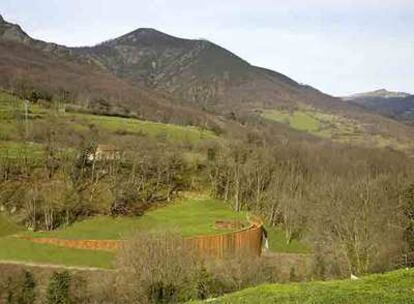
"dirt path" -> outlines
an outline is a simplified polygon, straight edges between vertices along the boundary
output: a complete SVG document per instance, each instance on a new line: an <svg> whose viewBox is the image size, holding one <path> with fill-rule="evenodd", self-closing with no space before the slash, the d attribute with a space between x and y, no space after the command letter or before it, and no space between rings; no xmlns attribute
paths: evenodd
<svg viewBox="0 0 414 304"><path fill-rule="evenodd" d="M55 264L33 263L35 262L12 261L8 260L0 260L0 265L15 265L28 267L35 268L43 268L67 270L76 271L84 271L105 272L114 272L117 270L109 269L102 268L92 267L70 266Z"/></svg>

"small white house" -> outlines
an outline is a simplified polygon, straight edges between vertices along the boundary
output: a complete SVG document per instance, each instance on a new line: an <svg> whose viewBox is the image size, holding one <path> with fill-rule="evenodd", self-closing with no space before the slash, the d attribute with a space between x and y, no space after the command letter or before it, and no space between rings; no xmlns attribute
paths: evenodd
<svg viewBox="0 0 414 304"><path fill-rule="evenodd" d="M99 144L96 148L94 152L95 153L90 153L88 156L88 160L91 161L111 161L120 159L120 151L113 145L108 145Z"/></svg>

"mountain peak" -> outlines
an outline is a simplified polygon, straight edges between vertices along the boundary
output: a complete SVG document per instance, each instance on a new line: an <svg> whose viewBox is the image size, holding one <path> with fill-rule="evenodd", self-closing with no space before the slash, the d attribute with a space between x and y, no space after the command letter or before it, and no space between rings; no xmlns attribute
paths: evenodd
<svg viewBox="0 0 414 304"><path fill-rule="evenodd" d="M192 40L184 39L172 36L157 30L153 28L139 28L135 30L105 43L103 44L111 45L115 44L140 45L178 45L184 42L188 42Z"/></svg>
<svg viewBox="0 0 414 304"><path fill-rule="evenodd" d="M168 36L168 35L157 30L153 28L139 28L134 31L130 33L132 34L139 35L157 35Z"/></svg>
<svg viewBox="0 0 414 304"><path fill-rule="evenodd" d="M3 18L0 14L0 26L2 31L0 33L0 39L16 41L14 42L20 42L24 43L29 42L32 40L22 29L20 26L16 24L10 23L3 19Z"/></svg>

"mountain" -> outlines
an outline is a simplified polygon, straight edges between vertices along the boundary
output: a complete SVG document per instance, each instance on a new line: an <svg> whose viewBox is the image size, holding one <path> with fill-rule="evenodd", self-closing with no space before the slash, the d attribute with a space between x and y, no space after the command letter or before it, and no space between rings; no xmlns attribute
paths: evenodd
<svg viewBox="0 0 414 304"><path fill-rule="evenodd" d="M9 23L0 18L0 41L3 45L4 51L10 57L16 57L12 50L7 52L5 44L9 48L13 47L22 49L26 47L27 52L39 52L28 57L46 56L57 64L81 67L91 72L82 74L95 74L94 79L105 78L117 84L112 87L115 92L104 91L101 95L129 96L132 88L149 99L154 95L156 100L160 95L176 104L182 102L219 113L250 111L257 108L283 105L293 107L302 103L328 109L352 109L352 106L344 106L340 99L322 93L315 89L297 82L277 72L254 66L227 50L209 41L177 38L153 29L142 28L117 38L92 47L71 48L34 39L24 32L19 25ZM25 75L30 76L34 73L39 73L40 63L31 67L32 71L25 70ZM64 77L58 74L48 79L53 79L52 83L46 81L45 85L56 86L54 81ZM92 86L92 84L85 85L81 82L74 87ZM15 60L15 65L22 64L21 60ZM61 81L69 85L72 81ZM60 70L66 70L61 65Z"/></svg>
<svg viewBox="0 0 414 304"><path fill-rule="evenodd" d="M374 91L363 93L354 94L350 96L346 97L343 98L346 100L352 100L366 98L385 98L383 99L392 98L404 98L409 96L412 95L404 92L397 92L389 91L385 89L380 89Z"/></svg>
<svg viewBox="0 0 414 304"><path fill-rule="evenodd" d="M357 94L342 98L347 102L359 105L367 110L386 116L407 122L414 123L414 95L402 92L393 92L383 89L370 92Z"/></svg>
<svg viewBox="0 0 414 304"><path fill-rule="evenodd" d="M75 102L93 111L111 114L131 116L158 121L205 125L212 120L207 114L192 108L179 105L175 97L165 92L157 91L147 87L137 88L126 81L114 75L94 62L88 61L78 56L69 48L53 43L49 43L34 39L24 32L19 25L8 23L0 15L0 87L6 89L19 90L21 95L33 94L33 90L42 97L51 97L65 93L70 102Z"/></svg>
<svg viewBox="0 0 414 304"><path fill-rule="evenodd" d="M384 138L394 138L408 146L414 136L413 128L362 109L360 105L327 95L309 86L301 84L280 73L252 65L229 51L209 41L178 38L153 29L141 28L122 36L91 47L72 48L31 38L17 25L0 20L0 87L28 92L36 91L40 95L61 96L62 92L69 93L69 101L78 104L83 108L104 114L129 116L158 121L223 129L223 125L235 120L237 124L253 119L262 123L271 123L263 119L262 111L282 108L291 112L297 109L310 109L336 120L345 120L359 126L360 131L368 136L381 134ZM324 128L332 128L335 124L323 123Z"/></svg>
<svg viewBox="0 0 414 304"><path fill-rule="evenodd" d="M363 109L358 105L351 103L345 103L340 99L325 94L312 87L301 84L280 73L252 65L231 52L209 41L178 38L150 28L141 28L119 37L92 47L71 48L72 53L86 61L93 62L109 72L139 88L149 88L159 91L168 92L184 103L212 113L241 121L254 117L262 119L264 111L280 108L293 112L298 109L310 108L332 119L342 121L346 120L348 127L342 129L352 128L351 125L358 126L359 131L368 137L377 138L378 134L387 139L403 142L405 147L410 145L414 136L414 130L393 120L382 117ZM320 124L324 128L337 129L339 124L324 122ZM355 134L350 134L347 140L354 141Z"/></svg>
<svg viewBox="0 0 414 304"><path fill-rule="evenodd" d="M167 91L188 102L220 111L227 110L239 110L248 104L248 108L285 104L290 105L300 102L320 105L329 102L331 107L335 104L340 105L339 101L312 88L302 85L279 73L254 66L227 50L209 41L184 39L171 36L153 29L143 28L93 47L72 48L73 53L83 58L98 64L119 77L129 81L137 86L144 86Z"/></svg>

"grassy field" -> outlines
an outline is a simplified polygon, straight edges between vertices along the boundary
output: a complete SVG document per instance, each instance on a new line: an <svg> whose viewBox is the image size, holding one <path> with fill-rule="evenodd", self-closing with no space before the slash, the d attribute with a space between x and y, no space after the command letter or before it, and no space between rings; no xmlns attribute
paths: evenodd
<svg viewBox="0 0 414 304"><path fill-rule="evenodd" d="M57 112L53 105L49 109L38 104L30 104L29 109L28 123L29 135L33 126L40 125L50 118L58 125L62 132L73 132L81 134L85 134L93 129L102 131L103 134L108 134L119 137L124 134L140 136L149 136L165 140L189 142L194 143L204 140L217 138L217 136L211 131L191 126L184 126L147 121L130 118L114 117L73 112L63 113ZM23 142L26 127L24 106L24 102L17 97L0 91L0 148L0 154L8 153L13 155L13 142ZM10 153L6 151L10 145ZM6 143L11 141L11 145Z"/></svg>
<svg viewBox="0 0 414 304"><path fill-rule="evenodd" d="M401 141L395 138L377 134L369 134L366 130L367 126L365 126L359 122L339 115L324 113L308 107L305 107L290 111L279 109L270 109L262 111L262 116L266 119L289 125L291 128L309 133L316 136L329 139L336 142L370 146L385 147L389 146L401 150L409 149L414 146L414 141Z"/></svg>
<svg viewBox="0 0 414 304"><path fill-rule="evenodd" d="M293 240L288 244L287 244L285 236L282 230L278 228L274 227L265 227L268 233L269 247L270 251L274 252L289 253L310 253L310 248L301 242L297 240Z"/></svg>
<svg viewBox="0 0 414 304"><path fill-rule="evenodd" d="M287 124L293 128L302 131L306 131L312 133L319 131L320 127L320 121L316 119L307 113L306 112L296 111L291 112L285 111L272 110L268 110L263 113L263 117L267 118L267 119Z"/></svg>
<svg viewBox="0 0 414 304"><path fill-rule="evenodd" d="M108 252L64 248L51 245L38 244L11 236L16 233L20 235L35 237L45 237L69 239L119 239L133 231L175 231L186 237L196 235L226 233L234 230L229 229L217 229L214 225L216 220L235 220L247 224L245 213L235 213L222 202L209 199L198 200L194 199L188 199L148 212L143 217L131 218L98 217L78 222L68 228L51 232L36 233L28 232L20 232L20 228L3 217L0 218L0 252L0 260L6 260L79 266L111 268L114 255Z"/></svg>
<svg viewBox="0 0 414 304"><path fill-rule="evenodd" d="M37 244L26 240L17 239L11 235L21 233L23 228L12 222L0 214L0 261L15 261L39 263L50 264L55 264L71 266L75 265L78 266L93 267L110 268L112 264L113 254L107 252L71 249L58 247L50 245Z"/></svg>
<svg viewBox="0 0 414 304"><path fill-rule="evenodd" d="M12 234L17 234L22 236L87 240L108 240L126 238L130 232L173 231L178 233L185 237L226 233L234 231L237 229L222 229L215 227L215 221L226 220L239 222L248 226L247 214L243 212L237 213L232 211L224 202L207 198L189 198L146 212L142 217L129 217L115 218L104 216L97 217L78 222L66 228L50 232L36 232L20 231L23 229L0 216L0 260L13 260L31 262L98 267L110 267L113 256L112 253L62 248L51 245L36 244L29 241L10 236ZM310 250L298 241L294 241L288 246L281 230L271 227L268 231L270 250L276 252L299 253L306 253Z"/></svg>
<svg viewBox="0 0 414 304"><path fill-rule="evenodd" d="M200 200L192 199L177 202L173 204L147 212L142 217L131 217L115 218L102 216L78 222L65 229L59 230L53 232L37 233L30 233L31 236L38 237L53 237L67 239L119 239L133 231L175 231L185 237L199 235L223 233L233 231L228 229L217 229L214 224L218 220L233 220L242 222L247 224L245 212L235 213L222 202L210 199Z"/></svg>
<svg viewBox="0 0 414 304"><path fill-rule="evenodd" d="M15 261L46 264L53 264L71 266L96 267L105 268L111 268L114 257L113 253L102 251L96 251L65 248L51 245L37 244L27 240L23 240L11 237L0 238L0 260L5 261Z"/></svg>
<svg viewBox="0 0 414 304"><path fill-rule="evenodd" d="M43 147L41 144L31 143L26 144L17 142L9 141L0 141L0 156L3 156L9 158L26 157L31 159L35 159L42 156L45 152Z"/></svg>
<svg viewBox="0 0 414 304"><path fill-rule="evenodd" d="M287 284L279 284L265 285L248 289L225 296L216 300L208 300L207 303L218 303L223 304L242 303L257 304L261 303L296 304L400 304L405 304L414 303L414 269L402 270L380 275L372 275L353 281L349 280Z"/></svg>
<svg viewBox="0 0 414 304"><path fill-rule="evenodd" d="M0 214L0 237L3 237L9 235L14 234L22 230L22 228L8 219L4 216Z"/></svg>
<svg viewBox="0 0 414 304"><path fill-rule="evenodd" d="M116 132L120 133L125 132L136 134L143 134L155 137L159 137L174 140L183 140L191 142L196 142L205 139L210 139L216 137L214 133L208 130L203 130L199 128L190 126L182 126L170 124L166 124L148 121L144 121L130 118L125 118L74 113L69 113L68 117L75 120L79 126L77 127L85 126L93 124L99 128L112 132Z"/></svg>

